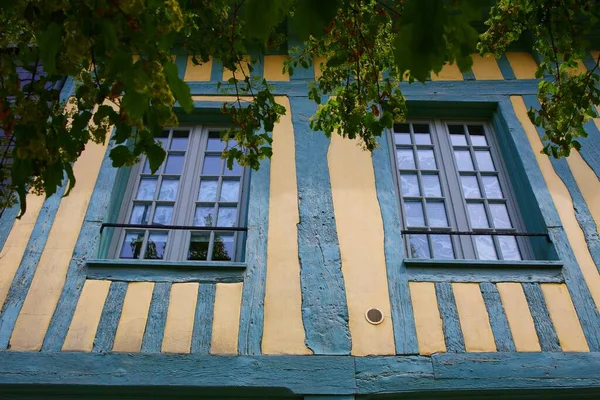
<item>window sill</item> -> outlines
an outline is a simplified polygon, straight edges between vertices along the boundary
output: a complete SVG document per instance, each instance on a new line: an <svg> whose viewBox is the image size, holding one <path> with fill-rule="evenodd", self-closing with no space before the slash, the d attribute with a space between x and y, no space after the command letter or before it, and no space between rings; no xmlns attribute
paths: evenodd
<svg viewBox="0 0 600 400"><path fill-rule="evenodd" d="M198 262L182 261L165 261L106 259L94 259L86 261L86 275L88 279L96 279L116 281L139 282L189 282L212 283L225 283L242 282L246 267L246 263L236 262L220 262L202 261Z"/></svg>
<svg viewBox="0 0 600 400"><path fill-rule="evenodd" d="M420 259L404 259L404 264L407 269L409 281L452 282L526 282L561 283L565 281L562 273L563 261L544 260L542 261L534 260L510 261L500 260L496 261L474 260L442 260Z"/></svg>

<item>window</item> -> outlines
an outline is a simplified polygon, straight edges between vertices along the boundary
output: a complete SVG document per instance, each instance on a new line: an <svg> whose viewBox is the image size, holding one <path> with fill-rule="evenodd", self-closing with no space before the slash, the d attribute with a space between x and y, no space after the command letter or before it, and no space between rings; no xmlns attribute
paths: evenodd
<svg viewBox="0 0 600 400"><path fill-rule="evenodd" d="M218 130L201 127L165 129L158 139L167 153L165 161L155 173L151 174L148 162L144 157L139 164L132 168L118 221L127 225L114 234L111 247L114 258L183 261L243 261L243 230L235 229L244 225L245 217L245 197L248 172L236 163L229 169L221 156L224 146Z"/></svg>
<svg viewBox="0 0 600 400"><path fill-rule="evenodd" d="M396 124L393 132L403 220L403 232L408 254L410 258L505 260L518 260L531 258L531 249L526 239L518 235L523 226L516 208L511 188L489 124L478 122L460 122L435 120L431 121Z"/></svg>

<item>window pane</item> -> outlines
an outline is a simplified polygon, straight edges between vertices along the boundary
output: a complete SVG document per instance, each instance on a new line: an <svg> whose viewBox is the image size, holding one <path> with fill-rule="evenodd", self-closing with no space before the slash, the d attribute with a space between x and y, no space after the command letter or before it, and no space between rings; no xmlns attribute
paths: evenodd
<svg viewBox="0 0 600 400"><path fill-rule="evenodd" d="M156 207L153 219L153 223L155 224L170 225L172 222L173 210L173 206L169 205L158 205Z"/></svg>
<svg viewBox="0 0 600 400"><path fill-rule="evenodd" d="M503 198L503 194L497 176L482 176L482 179L486 195L486 197L492 199L499 198Z"/></svg>
<svg viewBox="0 0 600 400"><path fill-rule="evenodd" d="M199 192L198 201L216 201L217 197L217 187L218 183L217 180L212 180L202 179Z"/></svg>
<svg viewBox="0 0 600 400"><path fill-rule="evenodd" d="M149 219L151 204L135 204L133 208L129 223L132 224L147 224Z"/></svg>
<svg viewBox="0 0 600 400"><path fill-rule="evenodd" d="M445 208L444 203L440 202L427 202L427 213L429 222L429 226L434 227L448 227L448 222Z"/></svg>
<svg viewBox="0 0 600 400"><path fill-rule="evenodd" d="M483 203L469 203L468 206L469 215L471 223L471 228L488 228L489 224L486 213Z"/></svg>
<svg viewBox="0 0 600 400"><path fill-rule="evenodd" d="M418 179L416 174L401 174L401 191L403 196L420 196L420 192L418 184Z"/></svg>
<svg viewBox="0 0 600 400"><path fill-rule="evenodd" d="M220 134L218 133L214 133L214 132L209 134L209 137L207 145L207 150L210 151L222 151L224 147L224 143L220 138Z"/></svg>
<svg viewBox="0 0 600 400"><path fill-rule="evenodd" d="M473 163L471 157L470 151L466 150L455 150L454 152L458 168L461 171L471 171L475 168L473 168Z"/></svg>
<svg viewBox="0 0 600 400"><path fill-rule="evenodd" d="M220 207L218 213L218 218L216 226L223 227L227 227L236 226L237 218L237 207Z"/></svg>
<svg viewBox="0 0 600 400"><path fill-rule="evenodd" d="M424 193L425 196L434 197L441 197L442 195L441 191L441 187L438 175L422 175L422 181Z"/></svg>
<svg viewBox="0 0 600 400"><path fill-rule="evenodd" d="M452 145L455 146L463 146L467 145L466 136L462 134L451 134L450 136Z"/></svg>
<svg viewBox="0 0 600 400"><path fill-rule="evenodd" d="M151 170L149 163L149 162L146 158L142 172L144 174L150 174L152 173ZM160 166L159 168L155 173L155 174L159 172L160 170Z"/></svg>
<svg viewBox="0 0 600 400"><path fill-rule="evenodd" d="M481 194L476 176L468 175L461 175L461 181L462 187L465 198L481 198Z"/></svg>
<svg viewBox="0 0 600 400"><path fill-rule="evenodd" d="M496 260L498 259L495 247L491 236L485 235L487 236L476 236L475 240L478 258L482 260Z"/></svg>
<svg viewBox="0 0 600 400"><path fill-rule="evenodd" d="M155 138L155 142L158 143L160 143L162 145L163 149L167 149L167 143L169 135L169 130L163 130L159 136L160 137Z"/></svg>
<svg viewBox="0 0 600 400"><path fill-rule="evenodd" d="M163 259L166 246L167 242L168 232L150 232L147 246L145 254L145 259Z"/></svg>
<svg viewBox="0 0 600 400"><path fill-rule="evenodd" d="M139 200L151 200L154 198L154 194L156 189L157 182L157 178L149 178L143 177L145 178L141 178L136 197Z"/></svg>
<svg viewBox="0 0 600 400"><path fill-rule="evenodd" d="M202 172L203 175L219 175L221 172L221 161L222 161L220 156L205 156Z"/></svg>
<svg viewBox="0 0 600 400"><path fill-rule="evenodd" d="M398 169L415 169L415 164L414 157L412 149L397 149Z"/></svg>
<svg viewBox="0 0 600 400"><path fill-rule="evenodd" d="M429 133L420 133L414 135L416 144L424 144L426 145L431 144L431 138Z"/></svg>
<svg viewBox="0 0 600 400"><path fill-rule="evenodd" d="M432 246L435 259L455 259L452 243L449 235L429 235L432 242Z"/></svg>
<svg viewBox="0 0 600 400"><path fill-rule="evenodd" d="M495 171L495 168L489 151L485 150L486 151L475 151L475 155L477 160L478 168L481 171Z"/></svg>
<svg viewBox="0 0 600 400"><path fill-rule="evenodd" d="M188 260L207 260L210 238L210 233L206 232L192 232L190 241L190 245L188 253Z"/></svg>
<svg viewBox="0 0 600 400"><path fill-rule="evenodd" d="M472 125L468 126L469 131L472 145L475 146L486 146L488 145L487 141L485 137L483 126L479 125L475 126Z"/></svg>
<svg viewBox="0 0 600 400"><path fill-rule="evenodd" d="M428 240L426 235L409 235L409 239L410 253L412 258L430 258L430 253L428 244Z"/></svg>
<svg viewBox="0 0 600 400"><path fill-rule="evenodd" d="M204 206L197 206L194 218L194 226L214 226L214 209L211 205L210 207Z"/></svg>
<svg viewBox="0 0 600 400"><path fill-rule="evenodd" d="M394 136L394 140L396 144L411 144L411 140L410 135L409 133L395 133Z"/></svg>
<svg viewBox="0 0 600 400"><path fill-rule="evenodd" d="M237 181L229 180L224 180L222 184L221 191L220 200L228 202L237 202L239 197L239 188L240 182L236 180Z"/></svg>
<svg viewBox="0 0 600 400"><path fill-rule="evenodd" d="M394 132L407 133L409 133L410 132L409 125L410 124L404 123L400 124L394 124Z"/></svg>
<svg viewBox="0 0 600 400"><path fill-rule="evenodd" d="M407 226L425 226L424 217L422 206L421 202L408 201L404 203L406 215Z"/></svg>
<svg viewBox="0 0 600 400"><path fill-rule="evenodd" d="M232 233L220 233L215 235L214 245L213 247L212 260L219 261L228 261L232 260L233 255L234 251L234 237Z"/></svg>
<svg viewBox="0 0 600 400"><path fill-rule="evenodd" d="M489 204L491 214L495 228L499 229L512 228L512 225L508 213L507 208L505 204Z"/></svg>
<svg viewBox="0 0 600 400"><path fill-rule="evenodd" d="M164 178L161 184L161 188L159 194L158 199L161 200L175 201L176 200L179 183L179 179L174 179Z"/></svg>
<svg viewBox="0 0 600 400"><path fill-rule="evenodd" d="M462 125L451 125L453 124L448 125L449 134L464 134L464 126Z"/></svg>
<svg viewBox="0 0 600 400"><path fill-rule="evenodd" d="M176 131L173 133L173 137L171 143L170 149L173 150L178 150L185 151L187 147L188 142L188 138L189 132L187 131Z"/></svg>
<svg viewBox="0 0 600 400"><path fill-rule="evenodd" d="M429 133L429 124L413 124L413 129L414 133L418 134L423 133Z"/></svg>
<svg viewBox="0 0 600 400"><path fill-rule="evenodd" d="M417 151L419 162L419 168L429 170L436 169L436 163L433 150L426 150L420 149Z"/></svg>
<svg viewBox="0 0 600 400"><path fill-rule="evenodd" d="M167 158L166 166L164 172L166 174L181 174L183 169L184 159L184 155L178 154L169 154Z"/></svg>
<svg viewBox="0 0 600 400"><path fill-rule="evenodd" d="M500 250L504 260L522 260L519 250L515 236L498 236L498 240L500 245Z"/></svg>
<svg viewBox="0 0 600 400"><path fill-rule="evenodd" d="M131 259L138 259L140 255L144 237L144 232L127 232L125 236L123 244L121 249L120 258Z"/></svg>
<svg viewBox="0 0 600 400"><path fill-rule="evenodd" d="M225 164L224 171L224 175L229 176L240 176L242 173L243 168L239 165L237 161L234 160L233 163L231 171L228 167L226 161Z"/></svg>

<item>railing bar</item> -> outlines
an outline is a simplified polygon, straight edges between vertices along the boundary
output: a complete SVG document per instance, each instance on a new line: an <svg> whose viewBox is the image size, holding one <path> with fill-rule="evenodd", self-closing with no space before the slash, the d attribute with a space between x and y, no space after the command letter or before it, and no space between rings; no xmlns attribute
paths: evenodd
<svg viewBox="0 0 600 400"><path fill-rule="evenodd" d="M480 236L482 235L487 236L513 236L536 237L545 237L549 238L549 233L537 232L530 233L528 232L514 232L510 231L494 232L490 232L454 231L432 231L410 230L402 230L400 234L412 234L435 235L457 235Z"/></svg>
<svg viewBox="0 0 600 400"><path fill-rule="evenodd" d="M182 230L199 231L238 231L247 232L248 228L246 227L219 227L203 226L205 227L197 226L182 226L172 225L150 224L137 224L115 223L103 223L100 227L100 233L101 235L105 227L119 227L130 228L153 229Z"/></svg>

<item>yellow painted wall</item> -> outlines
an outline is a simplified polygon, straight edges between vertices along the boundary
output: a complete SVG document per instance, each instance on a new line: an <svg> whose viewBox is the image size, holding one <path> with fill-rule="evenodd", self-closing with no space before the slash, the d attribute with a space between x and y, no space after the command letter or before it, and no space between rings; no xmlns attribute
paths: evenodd
<svg viewBox="0 0 600 400"><path fill-rule="evenodd" d="M213 59L211 58L206 62L195 66L190 55L187 60L186 70L184 77L184 81L210 81Z"/></svg>
<svg viewBox="0 0 600 400"><path fill-rule="evenodd" d="M481 56L478 54L472 54L473 63L472 70L473 74L477 80L502 80L503 76L498 66L496 59L492 56Z"/></svg>
<svg viewBox="0 0 600 400"><path fill-rule="evenodd" d="M250 76L249 64L251 63L251 56L245 55L239 64L234 74L233 71L226 68L223 70L222 81L228 81L232 76L239 80L244 80L244 78ZM258 66L253 66L256 67Z"/></svg>
<svg viewBox="0 0 600 400"><path fill-rule="evenodd" d="M174 283L171 288L170 298L161 351L164 353L189 353L191 348L191 343L195 312L197 301L199 284L194 281L189 283Z"/></svg>
<svg viewBox="0 0 600 400"><path fill-rule="evenodd" d="M463 76L458 67L457 64L446 64L438 74L431 72L431 81L458 81L463 80Z"/></svg>
<svg viewBox="0 0 600 400"><path fill-rule="evenodd" d="M530 53L522 52L507 52L506 56L512 69L514 74L517 79L535 79L535 73L537 69L537 64L533 58Z"/></svg>
<svg viewBox="0 0 600 400"><path fill-rule="evenodd" d="M461 327L463 333L466 351L471 352L495 352L496 348L493 334L491 329L488 312L481 293L480 287L478 283L453 283L452 286L456 302Z"/></svg>
<svg viewBox="0 0 600 400"><path fill-rule="evenodd" d="M533 319L530 313L528 304L521 283L498 283L497 287L508 322L515 345L517 351L528 352L542 351L541 350Z"/></svg>
<svg viewBox="0 0 600 400"><path fill-rule="evenodd" d="M541 287L548 310L559 340L562 351L569 352L588 352L589 348L570 297L567 287L563 284L542 284Z"/></svg>
<svg viewBox="0 0 600 400"><path fill-rule="evenodd" d="M289 60L289 56L283 55L265 55L264 58L264 78L268 81L289 81L290 79L289 74L283 72L284 62Z"/></svg>
<svg viewBox="0 0 600 400"><path fill-rule="evenodd" d="M148 314L154 287L154 282L129 282L125 297L122 311L115 337L114 345L112 350L116 352L138 352L140 351L148 317Z"/></svg>
<svg viewBox="0 0 600 400"><path fill-rule="evenodd" d="M243 283L224 284L220 283L216 285L216 293L214 307L213 327L212 331L211 348L210 350L211 354L237 354L240 313Z"/></svg>
<svg viewBox="0 0 600 400"><path fill-rule="evenodd" d="M445 352L446 348L441 317L438 306L435 289L435 284L431 282L410 282L410 291L415 322L419 349L419 353L423 355L429 355L440 352Z"/></svg>

